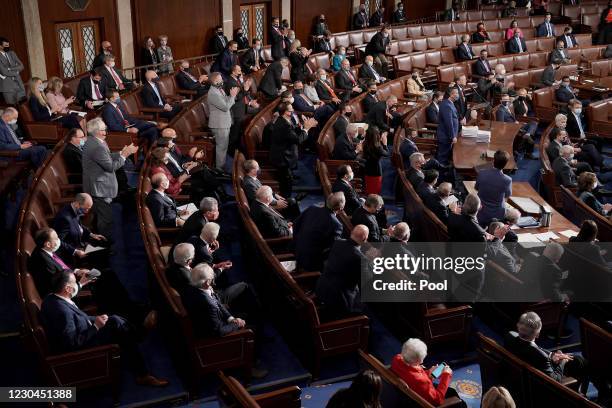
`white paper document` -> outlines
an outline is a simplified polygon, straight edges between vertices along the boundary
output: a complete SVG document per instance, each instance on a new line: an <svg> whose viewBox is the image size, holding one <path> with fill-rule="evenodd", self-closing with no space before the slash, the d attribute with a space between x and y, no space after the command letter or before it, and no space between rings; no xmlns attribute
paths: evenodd
<svg viewBox="0 0 612 408"><path fill-rule="evenodd" d="M186 216L181 217L185 219L187 218L192 214L197 211L197 207L193 203L189 203L182 206L177 207L177 209L180 213L181 212L187 209L188 215Z"/></svg>
<svg viewBox="0 0 612 408"><path fill-rule="evenodd" d="M566 231L561 231L560 234L568 238L570 238L578 235L579 234L575 231L571 230L564 230Z"/></svg>
<svg viewBox="0 0 612 408"><path fill-rule="evenodd" d="M549 231L544 233L534 234L535 237L539 240L543 242L547 242L552 239L554 240L560 238L553 232Z"/></svg>
<svg viewBox="0 0 612 408"><path fill-rule="evenodd" d="M84 251L87 254L98 251L105 249L102 247L93 246L89 244L88 243Z"/></svg>

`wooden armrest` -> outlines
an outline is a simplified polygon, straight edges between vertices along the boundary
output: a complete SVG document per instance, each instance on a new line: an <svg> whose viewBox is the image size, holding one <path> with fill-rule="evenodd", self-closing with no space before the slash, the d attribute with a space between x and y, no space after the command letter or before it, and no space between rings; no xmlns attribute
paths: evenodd
<svg viewBox="0 0 612 408"><path fill-rule="evenodd" d="M575 378L571 377L562 377L560 381L560 384L571 388L571 386L577 383L577 381Z"/></svg>
<svg viewBox="0 0 612 408"><path fill-rule="evenodd" d="M418 129L417 132L417 134L421 134L434 135L436 134L436 132L435 130L425 129Z"/></svg>
<svg viewBox="0 0 612 408"><path fill-rule="evenodd" d="M253 396L253 399L259 403L262 407L271 406L281 406L279 405L274 405L273 402L279 399L286 398L287 395L294 395L299 396L301 392L300 388L294 385L293 386L289 386L276 390L260 394Z"/></svg>
<svg viewBox="0 0 612 408"><path fill-rule="evenodd" d="M136 119L147 120L147 121L151 119L151 115L141 114L129 114L129 117L132 118Z"/></svg>
<svg viewBox="0 0 612 408"><path fill-rule="evenodd" d="M322 323L318 326L318 330L321 331L326 330L324 331L340 328L346 327L347 325L358 324L368 324L369 320L367 316L363 315L358 315L360 316L356 316L348 318L331 321L330 322Z"/></svg>
<svg viewBox="0 0 612 408"><path fill-rule="evenodd" d="M59 185L59 187L62 192L67 191L79 189L83 188L81 183L76 183L74 184L67 184Z"/></svg>
<svg viewBox="0 0 612 408"><path fill-rule="evenodd" d="M288 236L279 237L275 238L271 238L265 239L265 242L269 245L278 245L290 242L293 240L292 234Z"/></svg>
<svg viewBox="0 0 612 408"><path fill-rule="evenodd" d="M15 158L19 157L19 154L20 150L0 150L0 156L5 157L10 157Z"/></svg>
<svg viewBox="0 0 612 408"><path fill-rule="evenodd" d="M293 253L284 253L280 254L275 254L275 256L279 262L290 261L295 260L295 254Z"/></svg>
<svg viewBox="0 0 612 408"><path fill-rule="evenodd" d="M180 229L180 227L157 227L157 230L158 234L177 234Z"/></svg>
<svg viewBox="0 0 612 408"><path fill-rule="evenodd" d="M190 132L189 135L191 136L195 136L210 139L214 140L214 137L211 132L203 131L197 131L193 132Z"/></svg>
<svg viewBox="0 0 612 408"><path fill-rule="evenodd" d="M555 106L560 107L566 107L567 105L568 104L564 102L554 101L551 103Z"/></svg>
<svg viewBox="0 0 612 408"><path fill-rule="evenodd" d="M314 116L314 112L298 111L294 112L299 115L303 115L307 117L312 117Z"/></svg>
<svg viewBox="0 0 612 408"><path fill-rule="evenodd" d="M177 89L177 92L181 95L196 95L197 93L197 91L191 90L181 89Z"/></svg>
<svg viewBox="0 0 612 408"><path fill-rule="evenodd" d="M112 358L119 358L119 346L116 344L109 344L107 345L99 346L76 351L72 352L64 353L58 355L54 355L46 357L46 361L51 365L58 365L69 364L74 361L83 358L90 356L93 354L112 354Z"/></svg>
<svg viewBox="0 0 612 408"><path fill-rule="evenodd" d="M157 113L163 112L165 110L162 108L157 108L145 107L141 107L138 109L142 112Z"/></svg>

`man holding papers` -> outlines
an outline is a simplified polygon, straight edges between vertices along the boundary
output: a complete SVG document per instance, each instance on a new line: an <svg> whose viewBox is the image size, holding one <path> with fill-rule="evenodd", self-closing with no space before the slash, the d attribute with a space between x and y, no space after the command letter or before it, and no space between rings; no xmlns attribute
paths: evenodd
<svg viewBox="0 0 612 408"><path fill-rule="evenodd" d="M176 204L173 198L166 194L165 192L169 185L168 177L163 173L156 173L151 178L151 183L152 189L146 197L146 202L156 227L170 227L181 226L186 222L182 217L188 218L188 209L178 210Z"/></svg>

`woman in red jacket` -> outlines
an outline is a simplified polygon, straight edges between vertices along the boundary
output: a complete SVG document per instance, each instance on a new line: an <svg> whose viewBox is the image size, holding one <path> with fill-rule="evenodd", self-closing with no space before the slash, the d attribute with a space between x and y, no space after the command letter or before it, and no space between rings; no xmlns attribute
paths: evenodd
<svg viewBox="0 0 612 408"><path fill-rule="evenodd" d="M186 173L181 174L179 177L175 178L167 167L169 153L167 148L158 147L151 152L152 158L150 177L157 173L162 173L166 175L169 181L169 186L165 193L173 197L179 195L182 189L182 184L191 177Z"/></svg>
<svg viewBox="0 0 612 408"><path fill-rule="evenodd" d="M452 370L447 366L443 369L439 379L439 383L437 387L433 384L431 373L438 366L433 366L429 369L425 369L422 364L427 354L427 347L425 343L420 340L415 338L410 338L402 346L401 354L396 355L391 362L391 370L397 375L414 391L431 404L437 406L443 403L446 398L457 396L456 390L449 388L452 376ZM462 406L466 407L465 402Z"/></svg>

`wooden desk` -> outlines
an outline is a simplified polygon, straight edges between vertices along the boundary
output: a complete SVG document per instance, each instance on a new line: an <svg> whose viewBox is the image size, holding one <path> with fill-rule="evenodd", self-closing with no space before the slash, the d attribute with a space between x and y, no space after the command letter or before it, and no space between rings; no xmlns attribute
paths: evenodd
<svg viewBox="0 0 612 408"><path fill-rule="evenodd" d="M576 89L580 90L579 96L582 98L587 98L591 99L594 97L598 97L605 100L612 92L612 76L604 77L587 77L581 76L578 81L572 81L571 86ZM595 88L604 88L602 89L593 89Z"/></svg>
<svg viewBox="0 0 612 408"><path fill-rule="evenodd" d="M517 234L526 233L531 233L535 234L549 232L553 232L560 238L555 241L560 242L568 242L568 238L560 234L561 231L571 230L577 233L580 229L551 206L548 202L546 202L528 182L513 182L512 187L512 195L519 197L529 197L539 204L544 205L550 208L552 212L552 218L550 227L526 228L522 228L514 230ZM478 193L475 189L475 181L463 181L464 185L469 193Z"/></svg>
<svg viewBox="0 0 612 408"><path fill-rule="evenodd" d="M492 159L487 159L486 154L487 150L503 150L509 153L510 157L505 169L513 171L516 167L516 163L513 156L513 142L523 124L509 123L491 121L492 129L491 139L489 143L476 143L476 139L459 137L453 148L453 163L458 172L475 177L475 168L492 162ZM488 130L489 122L485 121L479 128Z"/></svg>

